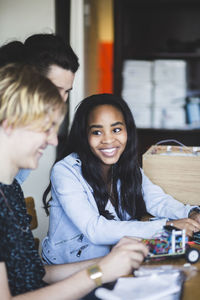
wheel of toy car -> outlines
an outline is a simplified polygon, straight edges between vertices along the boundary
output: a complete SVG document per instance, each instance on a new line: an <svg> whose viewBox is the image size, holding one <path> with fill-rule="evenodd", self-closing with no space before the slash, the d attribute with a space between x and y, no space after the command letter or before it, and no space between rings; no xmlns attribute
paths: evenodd
<svg viewBox="0 0 200 300"><path fill-rule="evenodd" d="M185 253L187 261L191 263L195 263L199 260L200 256L200 254L198 250L194 248L188 248L186 251L186 255Z"/></svg>

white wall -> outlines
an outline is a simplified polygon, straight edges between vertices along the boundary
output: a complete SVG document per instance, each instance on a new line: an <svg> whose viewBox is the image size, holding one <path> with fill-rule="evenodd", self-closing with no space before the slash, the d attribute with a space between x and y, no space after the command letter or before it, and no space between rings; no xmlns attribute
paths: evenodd
<svg viewBox="0 0 200 300"><path fill-rule="evenodd" d="M55 7L54 0L0 0L0 45L15 39L23 41L28 36L35 33L51 33L55 32ZM55 148L49 146L40 162L39 168L31 173L27 180L25 182L22 187L24 191L25 196L33 196L35 200L39 226L38 228L34 230L34 235L40 238L40 242L46 234L48 226L48 220L42 208L42 195L49 182L49 171L55 159Z"/></svg>
<svg viewBox="0 0 200 300"><path fill-rule="evenodd" d="M70 125L72 123L76 106L85 97L84 76L84 72L85 68L84 63L85 58L84 57L84 0L73 0L72 2L71 0L70 22L70 44L75 52L79 59L80 66L76 74L73 86L73 90L70 94L70 110L69 114L70 120Z"/></svg>
<svg viewBox="0 0 200 300"><path fill-rule="evenodd" d="M45 32L55 32L55 7L54 0L17 0L0 0L0 44L7 42L14 39L24 40L28 36L35 33Z"/></svg>

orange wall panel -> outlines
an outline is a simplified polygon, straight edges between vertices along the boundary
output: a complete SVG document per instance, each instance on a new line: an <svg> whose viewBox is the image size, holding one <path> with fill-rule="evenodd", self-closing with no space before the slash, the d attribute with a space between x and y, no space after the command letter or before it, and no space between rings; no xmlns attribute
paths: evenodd
<svg viewBox="0 0 200 300"><path fill-rule="evenodd" d="M100 42L99 45L99 50L98 65L99 73L98 92L101 93L113 93L113 42Z"/></svg>

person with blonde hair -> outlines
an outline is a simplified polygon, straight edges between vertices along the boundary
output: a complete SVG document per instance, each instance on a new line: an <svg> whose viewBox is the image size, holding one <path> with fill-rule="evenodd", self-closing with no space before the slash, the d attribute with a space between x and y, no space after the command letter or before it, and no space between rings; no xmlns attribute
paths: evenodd
<svg viewBox="0 0 200 300"><path fill-rule="evenodd" d="M134 268L138 268L147 253L147 248L139 241L127 237L121 240L106 257L74 264L44 266L34 244L34 239L30 227L30 219L27 213L22 189L15 177L20 168L35 169L41 156L48 145L57 145L57 132L65 114L65 105L57 89L50 80L41 75L29 66L9 64L0 69L0 187L0 299L30 299L44 300L79 299L99 285L116 279L120 276L129 274Z"/></svg>

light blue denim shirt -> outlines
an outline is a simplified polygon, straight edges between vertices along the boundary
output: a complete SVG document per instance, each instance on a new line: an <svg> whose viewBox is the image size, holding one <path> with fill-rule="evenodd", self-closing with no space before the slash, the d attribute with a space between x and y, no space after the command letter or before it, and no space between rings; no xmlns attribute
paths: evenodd
<svg viewBox="0 0 200 300"><path fill-rule="evenodd" d="M108 202L107 207L115 216L115 220L108 220L99 213L93 194L92 188L82 176L81 167L81 162L77 155L73 153L54 165L51 176L52 188L52 197L50 213L50 220L48 235L44 240L42 254L45 260L50 264L57 264L84 260L106 255L110 251L110 247L118 242L124 236L131 236L147 238L151 237L166 224L167 218L175 219L187 217L191 206L180 203L169 195L165 194L161 188L154 184L146 177L142 170L142 183L143 195L147 210L151 214L162 219L154 221L143 222L141 221L128 221L128 215L124 216L124 221L119 220L110 201Z"/></svg>
<svg viewBox="0 0 200 300"><path fill-rule="evenodd" d="M27 178L29 175L31 171L30 169L20 169L15 178L16 178L18 182L20 185L23 184L23 183Z"/></svg>

